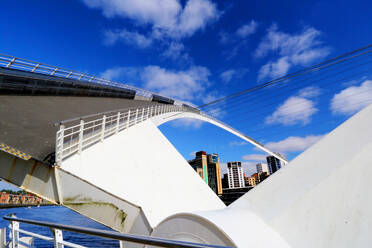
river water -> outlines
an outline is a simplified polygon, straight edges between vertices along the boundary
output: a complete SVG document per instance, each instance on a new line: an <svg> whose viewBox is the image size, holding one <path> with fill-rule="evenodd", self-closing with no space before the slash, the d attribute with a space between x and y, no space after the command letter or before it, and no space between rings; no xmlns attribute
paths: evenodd
<svg viewBox="0 0 372 248"><path fill-rule="evenodd" d="M64 224L88 227L105 230L112 230L73 211L61 206L40 206L42 207L22 208L18 208L0 209L0 226L1 228L9 226L9 222L3 219L2 217L8 214L15 213L17 217L35 220ZM63 236L64 240L77 244L89 247L119 247L119 242L115 240L111 240L92 236L63 231ZM29 231L46 236L53 237L52 233L48 228L20 223L20 228ZM36 247L53 247L53 243L35 238L34 243Z"/></svg>

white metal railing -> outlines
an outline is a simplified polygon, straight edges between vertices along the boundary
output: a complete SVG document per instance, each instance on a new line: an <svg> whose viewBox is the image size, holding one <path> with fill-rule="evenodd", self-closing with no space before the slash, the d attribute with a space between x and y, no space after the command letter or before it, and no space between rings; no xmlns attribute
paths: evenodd
<svg viewBox="0 0 372 248"><path fill-rule="evenodd" d="M14 215L2 217L10 222L10 241L5 246L9 248L27 247L31 248L34 247L33 242L27 243L23 242L20 236L20 234L54 243L54 248L63 248L64 246L76 248L87 248L83 246L69 242L64 240L62 230L67 231L116 240L131 242L139 244L161 247L199 248L232 248L224 246L204 244L174 240L167 239L148 236L125 234L112 231L101 230L92 228L83 227L61 224L18 218ZM20 229L20 223L24 223L46 227L50 228L53 233L53 237L49 237ZM98 247L96 243L94 247Z"/></svg>
<svg viewBox="0 0 372 248"><path fill-rule="evenodd" d="M0 53L0 67L7 68L16 69L30 72L35 73L39 73L51 76L54 76L66 79L71 79L78 80L84 83L91 84L98 84L108 86L135 91L137 96L141 96L151 100L153 95L158 95L170 99L170 98L157 93L155 93L136 87L126 84L116 82L91 75L60 67L49 65L42 63L7 55ZM181 101L173 99L178 105L187 104L196 107L189 103L185 103Z"/></svg>
<svg viewBox="0 0 372 248"><path fill-rule="evenodd" d="M106 138L132 126L144 121L152 117L166 113L175 112L195 112L200 113L198 110L186 107L175 105L155 105L144 107L119 110L82 117L65 121L58 123L59 127L56 136L56 164L59 166L64 159L76 153L79 153L86 148L98 142L102 142ZM68 122L72 126L65 127Z"/></svg>
<svg viewBox="0 0 372 248"><path fill-rule="evenodd" d="M288 161L280 155L269 150L257 141L224 123L216 119L197 109L183 106L173 105L154 105L145 107L126 109L107 112L68 120L57 123L59 126L59 130L56 135L56 152L55 161L57 165L61 165L62 161L66 158L76 153L80 153L86 148L98 142L103 142L104 139L121 131L146 120L152 117L166 113L175 112L191 112L196 113L224 127L231 132L238 134L257 147L274 156L283 162L288 163ZM70 126L66 127L67 122Z"/></svg>

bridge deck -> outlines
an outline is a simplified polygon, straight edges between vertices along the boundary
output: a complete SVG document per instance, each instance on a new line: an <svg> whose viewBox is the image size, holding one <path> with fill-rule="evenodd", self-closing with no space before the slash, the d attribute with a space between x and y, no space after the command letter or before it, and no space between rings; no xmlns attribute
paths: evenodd
<svg viewBox="0 0 372 248"><path fill-rule="evenodd" d="M58 128L54 124L60 121L72 118L108 111L125 108L146 106L152 106L158 104L153 102L115 98L67 96L31 96L9 95L0 95L0 142L26 153L39 160L44 160L47 155L55 151L55 139Z"/></svg>

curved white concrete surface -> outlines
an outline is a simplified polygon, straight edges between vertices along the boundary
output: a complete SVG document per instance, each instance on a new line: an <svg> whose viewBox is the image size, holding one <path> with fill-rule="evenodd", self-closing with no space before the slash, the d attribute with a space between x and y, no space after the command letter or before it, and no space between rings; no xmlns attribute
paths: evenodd
<svg viewBox="0 0 372 248"><path fill-rule="evenodd" d="M307 248L322 247L369 247L372 242L372 198L371 189L372 167L372 104L334 130L316 144L300 155L286 166L267 179L228 207L223 210L195 212L195 216L200 216L200 221L208 220L225 233L239 247L303 247ZM175 224L181 215L176 215L166 218L153 232L154 236L169 237L173 235L172 228L179 232ZM196 232L191 231L187 237L192 240L192 234L198 234L198 222L188 229ZM198 239L213 240L213 235L199 235Z"/></svg>
<svg viewBox="0 0 372 248"><path fill-rule="evenodd" d="M68 197L63 200L63 204L83 214L120 231L130 232L134 230L138 233L147 234L163 219L174 214L185 212L221 209L226 207L210 188L205 184L173 146L161 133L156 126L168 121L181 118L193 118L208 122L224 129L261 148L271 154L277 156L249 137L207 116L191 112L172 112L156 116L132 126L85 149L79 154L77 153L65 159L60 166L63 170L93 185L98 189L108 193L123 201L122 206L128 204L132 207L123 209L114 201L95 196L86 190L75 194L70 190L70 186L64 185L69 192ZM111 216L123 212L128 217L122 218L125 223L114 222L111 217L103 217L98 214L103 205L107 206L113 204ZM138 214L138 210L133 212L133 208L141 209L144 216Z"/></svg>
<svg viewBox="0 0 372 248"><path fill-rule="evenodd" d="M76 154L64 161L62 165L62 169L71 173L120 198L140 207L143 211L151 227L156 226L160 221L173 214L183 212L220 209L226 207L218 197L190 166L187 162L152 122L148 120L129 128L94 145L83 151L80 155Z"/></svg>

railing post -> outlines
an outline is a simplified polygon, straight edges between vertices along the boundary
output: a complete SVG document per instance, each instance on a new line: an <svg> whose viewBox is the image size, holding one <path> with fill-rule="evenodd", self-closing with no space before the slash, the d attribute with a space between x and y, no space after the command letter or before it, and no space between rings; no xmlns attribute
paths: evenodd
<svg viewBox="0 0 372 248"><path fill-rule="evenodd" d="M64 136L64 129L65 129L64 125L60 125L60 128L58 132L57 131L56 144L56 164L60 166L63 159L63 154Z"/></svg>
<svg viewBox="0 0 372 248"><path fill-rule="evenodd" d="M10 221L11 225L11 238L12 248L18 248L19 238L19 222L15 221ZM10 216L13 217L17 217L14 215Z"/></svg>
<svg viewBox="0 0 372 248"><path fill-rule="evenodd" d="M32 70L32 72L35 72L40 65L40 63L38 63Z"/></svg>
<svg viewBox="0 0 372 248"><path fill-rule="evenodd" d="M5 67L8 68L16 61L16 59L14 56L13 59L8 63L9 64Z"/></svg>
<svg viewBox="0 0 372 248"><path fill-rule="evenodd" d="M106 115L103 115L102 121L102 125L101 138L101 142L103 142L105 133L105 127L106 119Z"/></svg>
<svg viewBox="0 0 372 248"><path fill-rule="evenodd" d="M83 139L84 125L84 121L82 118L80 121L79 139L79 146L78 144L79 149L78 153L81 154L83 145Z"/></svg>
<svg viewBox="0 0 372 248"><path fill-rule="evenodd" d="M142 112L142 116L141 120L143 123L144 119L144 114L145 108L143 108Z"/></svg>
<svg viewBox="0 0 372 248"><path fill-rule="evenodd" d="M131 112L132 111L128 110L127 124L127 128L129 128L129 125Z"/></svg>
<svg viewBox="0 0 372 248"><path fill-rule="evenodd" d="M58 68L55 68L51 74L52 75L53 75L57 72Z"/></svg>
<svg viewBox="0 0 372 248"><path fill-rule="evenodd" d="M62 248L64 247L63 242L63 237L62 230L57 229L53 229L54 239L54 247L57 248Z"/></svg>
<svg viewBox="0 0 372 248"><path fill-rule="evenodd" d="M65 77L68 78L71 76L72 72L71 70L70 73Z"/></svg>
<svg viewBox="0 0 372 248"><path fill-rule="evenodd" d="M150 119L149 118L150 107L148 107L147 114L147 115L146 119Z"/></svg>
<svg viewBox="0 0 372 248"><path fill-rule="evenodd" d="M116 135L119 131L120 117L120 112L118 112L117 117L116 131Z"/></svg>
<svg viewBox="0 0 372 248"><path fill-rule="evenodd" d="M138 108L136 111L135 120L135 124L137 124L138 112Z"/></svg>

